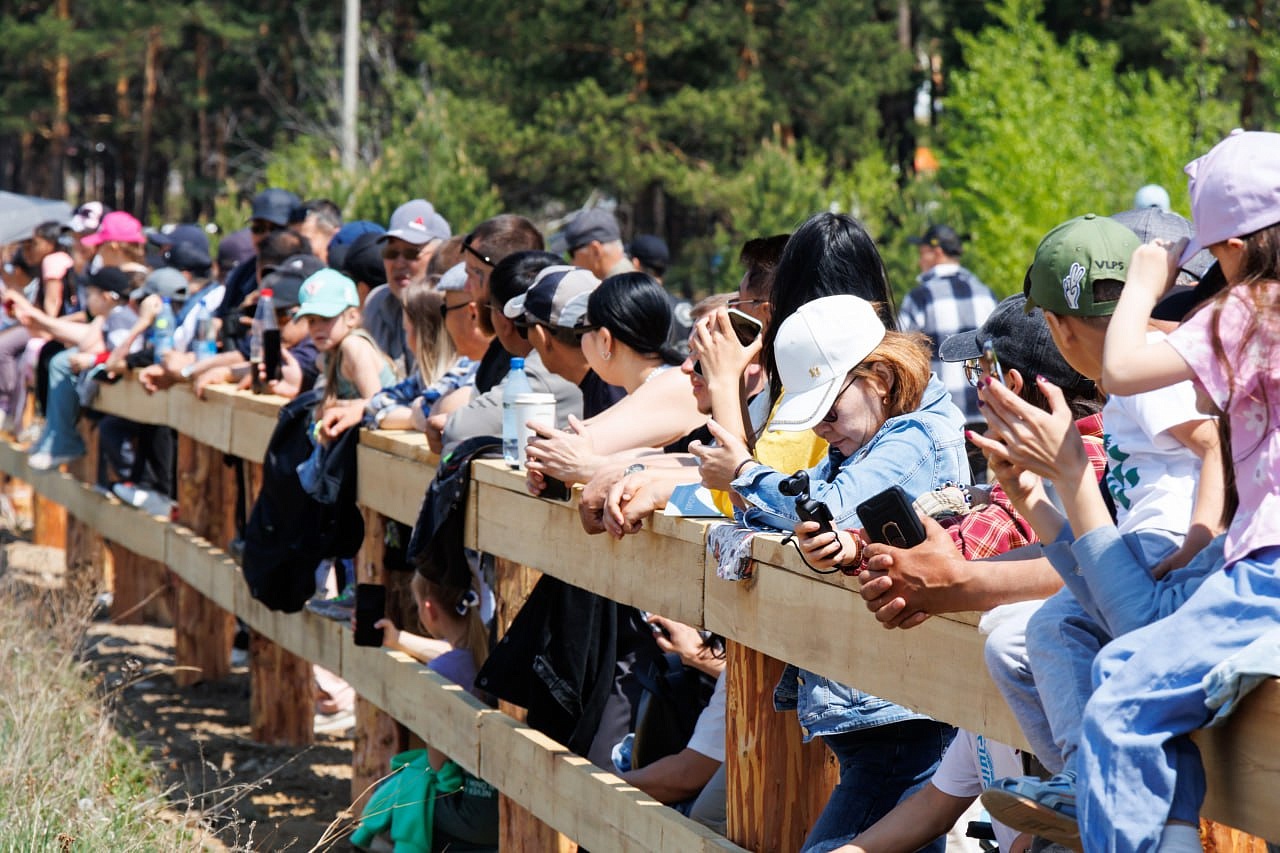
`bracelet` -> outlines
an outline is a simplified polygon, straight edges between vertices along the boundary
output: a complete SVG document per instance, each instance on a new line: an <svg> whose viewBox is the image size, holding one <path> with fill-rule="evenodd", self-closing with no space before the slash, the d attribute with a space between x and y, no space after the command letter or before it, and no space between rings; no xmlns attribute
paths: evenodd
<svg viewBox="0 0 1280 853"><path fill-rule="evenodd" d="M752 457L748 457L743 460L735 467L732 478L736 480L741 474L745 466L758 462Z"/></svg>

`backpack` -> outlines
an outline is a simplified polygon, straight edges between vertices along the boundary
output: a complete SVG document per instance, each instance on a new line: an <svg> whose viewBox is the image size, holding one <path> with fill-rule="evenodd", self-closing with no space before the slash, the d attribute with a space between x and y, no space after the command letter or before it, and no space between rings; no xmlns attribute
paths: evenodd
<svg viewBox="0 0 1280 853"><path fill-rule="evenodd" d="M678 655L668 652L654 660L648 670L632 670L643 690L637 705L637 717L632 755L632 767L637 769L669 755L674 755L685 748L693 734L699 717L709 702L714 691L716 679L694 668L682 664Z"/></svg>
<svg viewBox="0 0 1280 853"><path fill-rule="evenodd" d="M243 575L253 597L272 610L299 612L315 592L315 569L324 558L353 558L363 542L364 522L356 503L356 451L359 429L348 429L328 448L324 463L326 475L342 480L336 503L320 504L303 489L296 468L310 456L314 447L309 436L313 410L323 397L323 392L315 390L302 394L281 409L264 458L262 487L244 530Z"/></svg>
<svg viewBox="0 0 1280 853"><path fill-rule="evenodd" d="M426 492L404 556L405 562L412 568L424 562L434 567L439 576L469 581L471 572L464 545L466 504L471 475L471 460L482 458L493 458L500 455L502 440L493 436L476 436L460 442L452 452L445 457Z"/></svg>

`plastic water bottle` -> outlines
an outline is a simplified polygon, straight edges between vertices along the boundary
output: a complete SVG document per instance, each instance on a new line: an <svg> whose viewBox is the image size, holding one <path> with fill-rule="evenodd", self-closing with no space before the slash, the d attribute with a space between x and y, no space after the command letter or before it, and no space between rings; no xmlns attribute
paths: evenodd
<svg viewBox="0 0 1280 853"><path fill-rule="evenodd" d="M174 346L174 336L176 325L176 317L169 298L165 297L160 311L153 323L152 331L153 339L154 361L160 364L164 355L172 350Z"/></svg>
<svg viewBox="0 0 1280 853"><path fill-rule="evenodd" d="M217 334L213 315L206 304L202 302L198 309L195 336L192 345L192 350L198 362L213 356L217 353Z"/></svg>
<svg viewBox="0 0 1280 853"><path fill-rule="evenodd" d="M281 368L280 333L276 319L272 289L266 288L261 290L251 327L250 346L250 358L253 393L268 393L267 381L281 379ZM259 364L265 369L266 381L261 378Z"/></svg>
<svg viewBox="0 0 1280 853"><path fill-rule="evenodd" d="M512 357L510 364L510 370L503 384L503 459L511 468L519 468L522 462L519 450L519 437L525 426L517 422L516 400L518 395L532 392L524 367L525 359L520 357Z"/></svg>

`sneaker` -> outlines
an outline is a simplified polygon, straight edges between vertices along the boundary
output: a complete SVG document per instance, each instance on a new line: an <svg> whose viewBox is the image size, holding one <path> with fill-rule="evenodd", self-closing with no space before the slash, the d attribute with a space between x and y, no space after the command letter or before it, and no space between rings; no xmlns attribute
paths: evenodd
<svg viewBox="0 0 1280 853"><path fill-rule="evenodd" d="M336 621L347 622L353 617L355 609L355 592L353 586L348 586L338 597L327 599L313 598L307 602L306 608L316 614Z"/></svg>
<svg viewBox="0 0 1280 853"><path fill-rule="evenodd" d="M982 803L992 818L1015 830L1027 832L1077 851L1082 851L1076 808L1076 773L1068 771L1046 780L1035 777L1013 777L997 780L981 795Z"/></svg>
<svg viewBox="0 0 1280 853"><path fill-rule="evenodd" d="M112 491L120 500L129 505L142 510L150 515L171 518L177 504L161 492L139 488L130 483L117 483L112 486Z"/></svg>
<svg viewBox="0 0 1280 853"><path fill-rule="evenodd" d="M330 734L341 735L354 728L355 722L354 710L345 709L332 714L314 714L314 732L321 734Z"/></svg>
<svg viewBox="0 0 1280 853"><path fill-rule="evenodd" d="M249 650L233 647L230 658L231 665L237 668L249 666L251 658Z"/></svg>
<svg viewBox="0 0 1280 853"><path fill-rule="evenodd" d="M28 455L28 468L34 472L47 472L58 468L63 465L78 459L83 453L68 455L53 455L43 451L39 451Z"/></svg>

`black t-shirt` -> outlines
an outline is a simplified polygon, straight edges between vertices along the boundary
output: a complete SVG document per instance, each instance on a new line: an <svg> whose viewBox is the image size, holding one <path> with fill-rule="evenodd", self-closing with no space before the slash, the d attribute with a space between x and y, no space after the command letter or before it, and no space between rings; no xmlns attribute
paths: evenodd
<svg viewBox="0 0 1280 853"><path fill-rule="evenodd" d="M318 351L309 336L294 346L289 348L289 352L298 363L302 371L303 377L301 391L305 392L313 388L319 376Z"/></svg>
<svg viewBox="0 0 1280 853"><path fill-rule="evenodd" d="M475 376L475 385L477 394L483 394L500 384L510 370L510 362L512 355L503 348L499 339L495 337L482 357Z"/></svg>
<svg viewBox="0 0 1280 853"><path fill-rule="evenodd" d="M583 418L588 419L604 411L627 395L625 389L618 386L611 385L603 381L594 371L588 370L587 374L579 384L583 399Z"/></svg>

